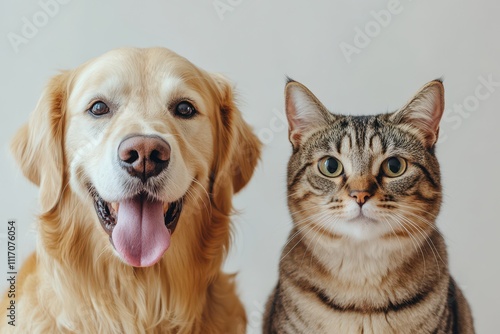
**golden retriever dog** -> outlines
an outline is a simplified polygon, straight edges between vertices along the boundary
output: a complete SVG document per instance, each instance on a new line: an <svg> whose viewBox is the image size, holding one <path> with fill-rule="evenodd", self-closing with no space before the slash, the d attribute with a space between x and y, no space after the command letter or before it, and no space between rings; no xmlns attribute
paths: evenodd
<svg viewBox="0 0 500 334"><path fill-rule="evenodd" d="M8 326L4 313L10 300L4 300L2 306L4 314L0 332L44 333L244 333L246 325L245 311L236 294L234 276L221 272L221 266L230 243L230 216L232 212L232 196L248 183L259 158L261 144L245 122L235 104L231 85L224 77L204 71L177 54L164 48L130 49L112 51L51 79L28 123L16 134L11 148L25 176L40 188L41 213L39 217L37 250L25 263L18 276L16 302L16 327Z"/></svg>

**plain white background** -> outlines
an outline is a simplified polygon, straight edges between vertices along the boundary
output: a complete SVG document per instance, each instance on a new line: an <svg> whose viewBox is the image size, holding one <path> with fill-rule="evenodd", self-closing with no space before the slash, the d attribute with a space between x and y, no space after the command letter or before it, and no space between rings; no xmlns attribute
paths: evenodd
<svg viewBox="0 0 500 334"><path fill-rule="evenodd" d="M235 83L243 115L266 144L260 164L251 183L234 201L241 213L234 218L234 246L226 264L227 271L238 271L239 291L249 314L249 333L260 333L260 319L264 303L276 280L279 257L291 225L286 206L285 172L290 150L283 118L283 90L286 74L304 83L333 111L351 114L368 114L393 110L404 104L421 85L435 78L444 77L447 107L441 130L443 140L439 143L438 156L441 162L444 186L444 204L438 222L448 244L452 272L471 303L478 333L498 333L500 265L500 221L498 217L499 161L500 87L499 2L458 0L436 1L413 0L329 1L196 0L136 1L129 0L97 1L72 0L45 16L38 0L3 0L0 4L0 140L2 147L0 169L0 288L6 287L6 224L9 219L17 220L18 263L34 249L33 221L38 209L37 189L21 176L8 151L8 142L33 109L45 82L60 69L72 68L113 48L124 46L164 46L172 49L206 70L224 73ZM38 31L22 31L27 21L39 25ZM14 34L26 39L19 46L12 42ZM389 6L394 11L390 16L382 14ZM348 49L352 52L347 58L341 48ZM360 31L367 31L368 37L362 38Z"/></svg>

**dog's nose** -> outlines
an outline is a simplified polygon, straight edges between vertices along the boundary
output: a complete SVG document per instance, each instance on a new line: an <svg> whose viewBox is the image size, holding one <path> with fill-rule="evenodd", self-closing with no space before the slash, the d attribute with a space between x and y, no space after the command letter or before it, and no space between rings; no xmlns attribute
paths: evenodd
<svg viewBox="0 0 500 334"><path fill-rule="evenodd" d="M136 135L125 139L121 142L118 148L118 156L120 165L132 176L140 178L144 182L149 178L157 175L167 167L169 163L171 150L169 144L164 140L157 136L152 136Z"/></svg>

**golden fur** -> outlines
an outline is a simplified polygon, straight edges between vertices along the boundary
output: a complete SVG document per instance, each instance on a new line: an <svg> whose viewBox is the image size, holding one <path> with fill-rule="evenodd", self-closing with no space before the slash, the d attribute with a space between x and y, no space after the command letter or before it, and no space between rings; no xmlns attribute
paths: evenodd
<svg viewBox="0 0 500 334"><path fill-rule="evenodd" d="M166 49L119 49L86 63L74 70L61 73L49 82L28 124L21 128L13 140L12 150L25 176L40 187L41 212L38 223L38 241L36 253L25 263L18 277L17 314L16 327L7 326L4 320L0 326L0 332L39 333L244 333L246 326L245 311L235 292L234 276L222 273L221 268L230 240L231 197L249 181L260 154L260 144L234 104L232 89L226 79L198 68L185 59ZM106 234L99 224L91 198L84 187L99 164L89 164L90 157L103 160L109 152L105 148L112 139L147 127L163 135L172 134L186 169L191 182L185 194L184 207L170 247L157 264L143 268L128 266L115 254ZM101 83L117 98L123 108L96 132L90 116L79 108L89 90L98 95ZM190 96L202 112L197 119L182 123L168 113L167 107L175 98ZM162 100L162 89L168 91ZM174 181L183 175L175 175Z"/></svg>

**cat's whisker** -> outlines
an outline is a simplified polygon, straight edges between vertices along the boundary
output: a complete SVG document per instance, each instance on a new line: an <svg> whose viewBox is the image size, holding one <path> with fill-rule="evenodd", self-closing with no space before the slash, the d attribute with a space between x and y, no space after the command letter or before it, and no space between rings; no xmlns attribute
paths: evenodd
<svg viewBox="0 0 500 334"><path fill-rule="evenodd" d="M438 256L444 265L446 265L445 263L440 256L438 251L433 243L434 242L430 239L428 234L424 233L425 231L417 224L406 217L403 216L399 214L395 213L396 216L401 219L406 223L410 225L420 233L428 245L432 252L435 260L438 267L438 271L440 272L440 265L438 260Z"/></svg>
<svg viewBox="0 0 500 334"><path fill-rule="evenodd" d="M323 205L321 204L317 204L317 205L300 210L297 210L290 213L291 216L293 216L299 213L305 212L307 211L311 211L319 208L323 208Z"/></svg>
<svg viewBox="0 0 500 334"><path fill-rule="evenodd" d="M444 240L444 236L441 232L437 227L433 221L430 221L420 215L417 214L408 210L402 209L404 210L400 210L402 215L404 216L406 215L410 215L415 219L425 224L433 230L438 233Z"/></svg>
<svg viewBox="0 0 500 334"><path fill-rule="evenodd" d="M446 263L442 258L439 251L438 250L434 244L433 240L429 237L426 239L432 248L433 250L434 255L438 257L442 264L446 266ZM412 221L407 218L409 222L414 223L416 228L421 230L424 231L419 225ZM435 250L435 254L434 252Z"/></svg>
<svg viewBox="0 0 500 334"><path fill-rule="evenodd" d="M340 219L338 216L328 216L324 221L320 221L318 222L318 226L320 229L333 230ZM316 242L314 238L314 236L311 244L314 244L313 252L311 253L315 254L316 252L316 247L320 239L320 238L324 237L319 233L316 233ZM327 224L331 226L331 228L327 228ZM309 248L309 243L306 248L307 251ZM311 262L312 260L312 255L311 257ZM333 217L333 221L332 218L332 217Z"/></svg>
<svg viewBox="0 0 500 334"><path fill-rule="evenodd" d="M315 248L318 241L321 236L319 233L316 233L316 242L314 236L313 237L311 241L312 242L307 243L306 247L306 251L303 256L302 261L303 262L305 254L306 254L309 249L309 247L311 244L315 244L315 246L312 253L313 254L315 253ZM315 222L318 227L323 228L330 222L331 217L329 216L327 216L327 217L321 220ZM310 232L314 232L314 229L310 227L308 227L309 229L308 233ZM311 255L311 262L312 260L313 255Z"/></svg>
<svg viewBox="0 0 500 334"><path fill-rule="evenodd" d="M421 208L414 206L407 205L403 203L399 202L396 202L392 204L402 208L414 210L425 213L427 215L429 215L433 217L433 218L437 218L437 215L432 213L428 211L428 209Z"/></svg>
<svg viewBox="0 0 500 334"><path fill-rule="evenodd" d="M389 218L399 226L403 228L407 233L416 251L420 251L420 253L422 257L424 268L424 275L426 271L426 264L425 255L422 249L421 244L416 238L404 225L401 221L392 216L387 217Z"/></svg>
<svg viewBox="0 0 500 334"><path fill-rule="evenodd" d="M279 231L283 229L290 229L289 224L295 224L300 223L309 219L311 219L311 217L306 217L301 220L297 221L297 223L294 223L296 217L293 217L294 213L296 216L296 214L312 210L314 210L322 208L323 207L319 204L312 207L301 210L298 210L290 213L291 217L292 215L292 220L289 220L285 226L285 224L279 225L281 226L276 226L271 229L273 233L274 232Z"/></svg>
<svg viewBox="0 0 500 334"><path fill-rule="evenodd" d="M401 210L402 214L405 215L407 214L410 215L421 222L427 225L432 229L438 233L444 238L444 236L441 232L437 227L433 221L430 221L419 215L408 210Z"/></svg>
<svg viewBox="0 0 500 334"><path fill-rule="evenodd" d="M316 219L317 214L315 214L304 219L295 223L297 227L297 231L292 235L289 238L289 239L285 245L284 248L298 235L304 230L308 228L307 224L304 223L306 223L315 219Z"/></svg>
<svg viewBox="0 0 500 334"><path fill-rule="evenodd" d="M390 227L393 233L396 237L400 245L401 254L403 254L403 250L404 250L401 240L395 231L393 227L390 223L386 217L382 217L384 223Z"/></svg>
<svg viewBox="0 0 500 334"><path fill-rule="evenodd" d="M305 212L313 211L317 209L324 209L319 211L329 211L320 204L317 204L317 205L307 208L301 210L297 210L289 214L292 216L292 219L294 215ZM295 222L295 225L300 226L298 225L302 225L303 222L309 221L316 218L312 217L314 216L310 216L306 217L301 220ZM290 238L294 237L297 233L297 231L294 235L289 237ZM293 220L292 220L288 223L293 223ZM284 227L282 227L275 229L277 230L282 228ZM288 226L284 226L287 227L288 229Z"/></svg>
<svg viewBox="0 0 500 334"><path fill-rule="evenodd" d="M329 230L335 231L335 227L340 220L342 219L338 218L340 217L334 216L332 221L328 220L318 226L321 228L326 228L326 226L327 224L331 226ZM317 253L316 252L316 246L318 245L319 239L323 237L320 233L317 233L317 238L315 244L314 242L313 254ZM313 259L311 254L311 260L309 264L311 264Z"/></svg>
<svg viewBox="0 0 500 334"><path fill-rule="evenodd" d="M311 233L312 229L308 229L302 236L299 240L281 259L281 261L299 244L307 235L307 234ZM302 230L302 231L308 227L306 225ZM287 242L285 246L288 245L291 240ZM321 213L324 215L327 213ZM297 236L300 233L296 233ZM321 218L320 219L321 221Z"/></svg>

